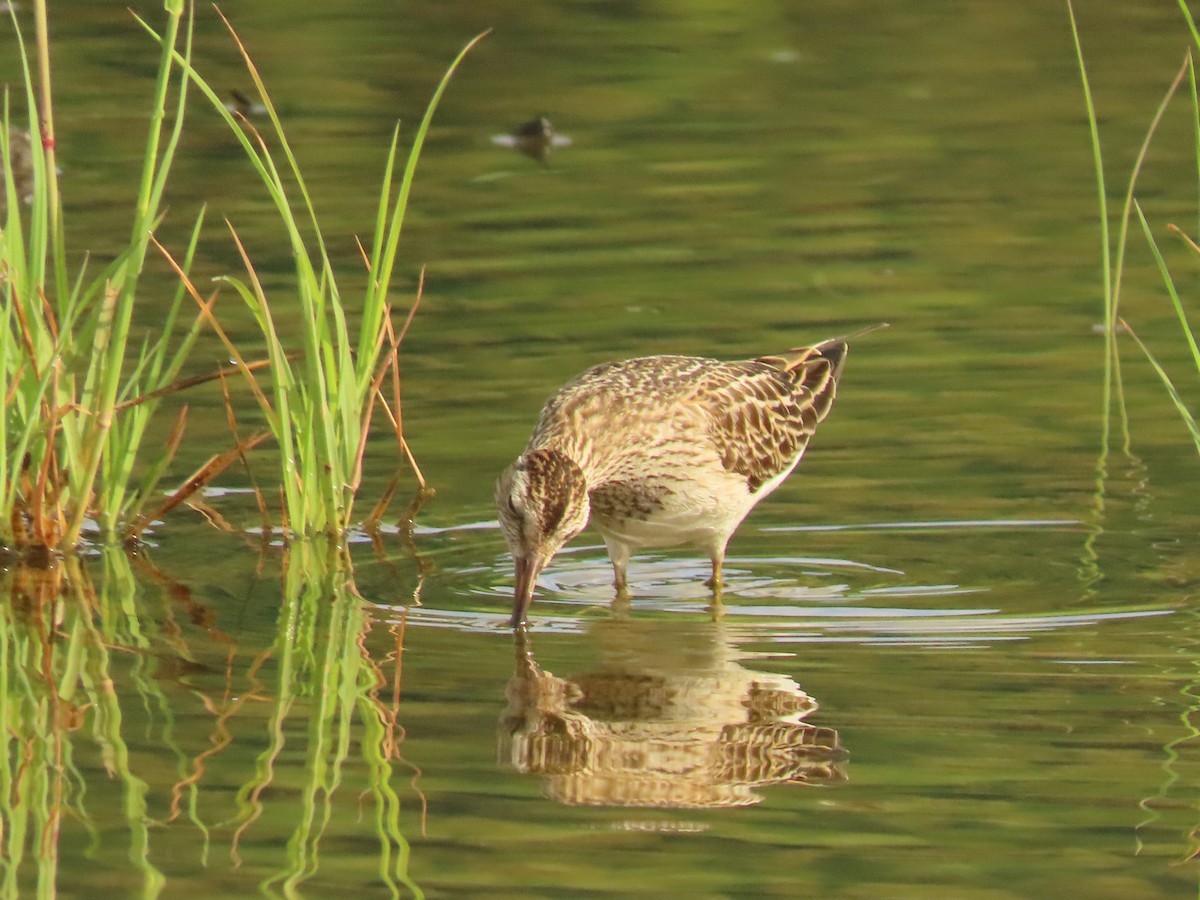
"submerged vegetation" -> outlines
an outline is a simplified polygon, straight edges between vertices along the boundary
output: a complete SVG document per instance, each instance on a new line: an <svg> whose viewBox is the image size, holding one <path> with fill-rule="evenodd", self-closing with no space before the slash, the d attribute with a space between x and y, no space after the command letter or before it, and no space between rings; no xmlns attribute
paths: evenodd
<svg viewBox="0 0 1200 900"><path fill-rule="evenodd" d="M0 134L4 176L0 245L0 357L7 419L0 454L0 547L29 560L76 550L85 543L136 539L150 522L185 500L268 435L239 436L230 391L225 392L235 446L213 458L164 501L159 488L186 426L186 405L178 414L163 452L146 460L143 437L163 398L206 378L179 378L198 334L208 326L221 338L236 367L212 376L243 375L279 446L281 465L277 489L283 500L279 526L272 526L267 502L258 495L265 521L285 537L324 534L340 538L352 524L368 435L379 411L395 434L400 458L408 461L423 492L426 486L403 434L397 351L419 302L419 290L402 325L394 325L391 284L403 221L421 149L435 109L456 67L482 34L464 48L436 88L397 180L398 126L394 134L380 190L374 237L362 251L365 273L360 304L350 304L347 278L334 273L316 210L276 109L256 68L230 26L271 124L270 140L228 110L192 64L192 11L180 0L168 1L166 23L160 34L138 19L162 46L135 210L127 244L112 263L94 274L85 263L75 272L65 242L57 180L46 0L36 0L36 50L31 58L19 28L15 32L25 80L26 127L13 123L7 94ZM184 248L164 248L155 237L172 162L182 134L191 85L207 98L236 135L273 201L296 265L295 298L269 301L248 249L230 227L246 276L221 279L248 305L262 331L267 359L254 363L230 340L214 310L216 295L202 297L189 275L204 220L199 215ZM179 281L156 337L136 345L130 331L143 268L161 253ZM280 315L301 321L302 347L286 348L275 324ZM366 522L376 522L399 483L399 472Z"/></svg>

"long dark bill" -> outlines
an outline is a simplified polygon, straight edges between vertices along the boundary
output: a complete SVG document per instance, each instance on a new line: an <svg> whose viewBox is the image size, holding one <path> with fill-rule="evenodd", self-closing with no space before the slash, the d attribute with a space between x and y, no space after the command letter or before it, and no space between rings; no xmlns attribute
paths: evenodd
<svg viewBox="0 0 1200 900"><path fill-rule="evenodd" d="M533 589L544 563L532 555L527 557L519 557L515 559L515 589L512 616L509 623L510 628L518 628L525 620L528 609L532 601Z"/></svg>
<svg viewBox="0 0 1200 900"><path fill-rule="evenodd" d="M862 328L843 336L826 340L818 344L814 348L820 356L830 361L833 368L833 376L835 381L839 380L845 364L849 340L876 331L890 327L888 323L884 322Z"/></svg>

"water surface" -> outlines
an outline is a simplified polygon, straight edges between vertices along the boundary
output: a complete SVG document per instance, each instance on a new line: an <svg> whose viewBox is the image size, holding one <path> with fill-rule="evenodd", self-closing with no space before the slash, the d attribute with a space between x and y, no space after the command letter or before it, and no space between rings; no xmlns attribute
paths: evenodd
<svg viewBox="0 0 1200 900"><path fill-rule="evenodd" d="M336 257L352 278L394 121L411 128L446 62L479 29L495 28L450 86L421 166L401 258L408 291L428 266L426 301L404 348L409 439L437 493L410 534L389 525L379 545L351 543L352 574L318 547L262 551L244 475L232 472L208 499L237 529L226 535L189 512L172 514L139 558L99 555L47 582L6 573L7 809L2 872L7 894L489 896L1178 897L1197 891L1196 710L1197 458L1152 372L1130 351L1123 370L1131 443L1116 429L1102 452L1099 259L1090 158L1066 11L1057 4L523 4L293 5L226 6L265 73L309 177ZM731 545L725 603L715 610L702 584L707 562L686 550L636 558L631 604L612 607L609 568L597 536L586 532L543 575L526 642L506 630L511 569L490 505L492 479L520 450L542 401L562 381L596 361L660 351L738 357L775 351L884 320L893 326L854 343L837 405L795 475L750 517ZM124 237L155 53L123 8L61 2L52 9L66 210L73 245L104 259ZM1117 182L1187 45L1174 3L1078 4L1113 175ZM266 200L222 124L195 105L162 235L180 240L201 202L210 206L199 277L237 269L222 217L239 227L278 304L287 304L287 252ZM1144 178L1143 201L1157 228L1195 216L1186 117L1170 115ZM1185 358L1147 253L1132 251L1123 309L1171 367ZM229 442L218 391L198 390L179 478ZM541 112L573 140L544 167L490 140ZM197 58L216 83L246 87L222 28L200 10ZM380 437L368 460L368 507L396 468L392 443ZM232 333L253 346L254 328L231 294L222 300ZM193 362L203 371L224 355L212 338ZM150 333L159 313L150 296L137 325Z"/></svg>

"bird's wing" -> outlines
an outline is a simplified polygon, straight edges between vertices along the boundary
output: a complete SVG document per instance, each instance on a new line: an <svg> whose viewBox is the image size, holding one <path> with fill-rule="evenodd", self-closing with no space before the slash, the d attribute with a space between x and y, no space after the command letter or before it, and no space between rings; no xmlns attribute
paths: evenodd
<svg viewBox="0 0 1200 900"><path fill-rule="evenodd" d="M710 396L711 436L726 470L744 476L750 491L755 493L767 482L788 470L803 452L816 428L829 412L836 388L835 362L821 355L816 348L805 348L744 363L732 363L713 372L707 392Z"/></svg>

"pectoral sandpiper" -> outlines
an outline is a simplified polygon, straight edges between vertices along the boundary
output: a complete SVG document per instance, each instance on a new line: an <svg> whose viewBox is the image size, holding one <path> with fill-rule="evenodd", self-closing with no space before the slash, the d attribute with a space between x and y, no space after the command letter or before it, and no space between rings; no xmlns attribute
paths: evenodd
<svg viewBox="0 0 1200 900"><path fill-rule="evenodd" d="M581 531L591 518L605 541L615 572L615 588L624 594L630 553L641 548L687 544L701 547L712 560L711 588L719 592L726 543L749 511L780 484L797 465L816 427L829 413L847 352L843 338L752 360L730 362L684 356L655 356L597 365L561 387L546 403L525 451L500 477L495 488L499 519L515 563L515 591L511 627L524 622L538 574L564 544Z"/></svg>

